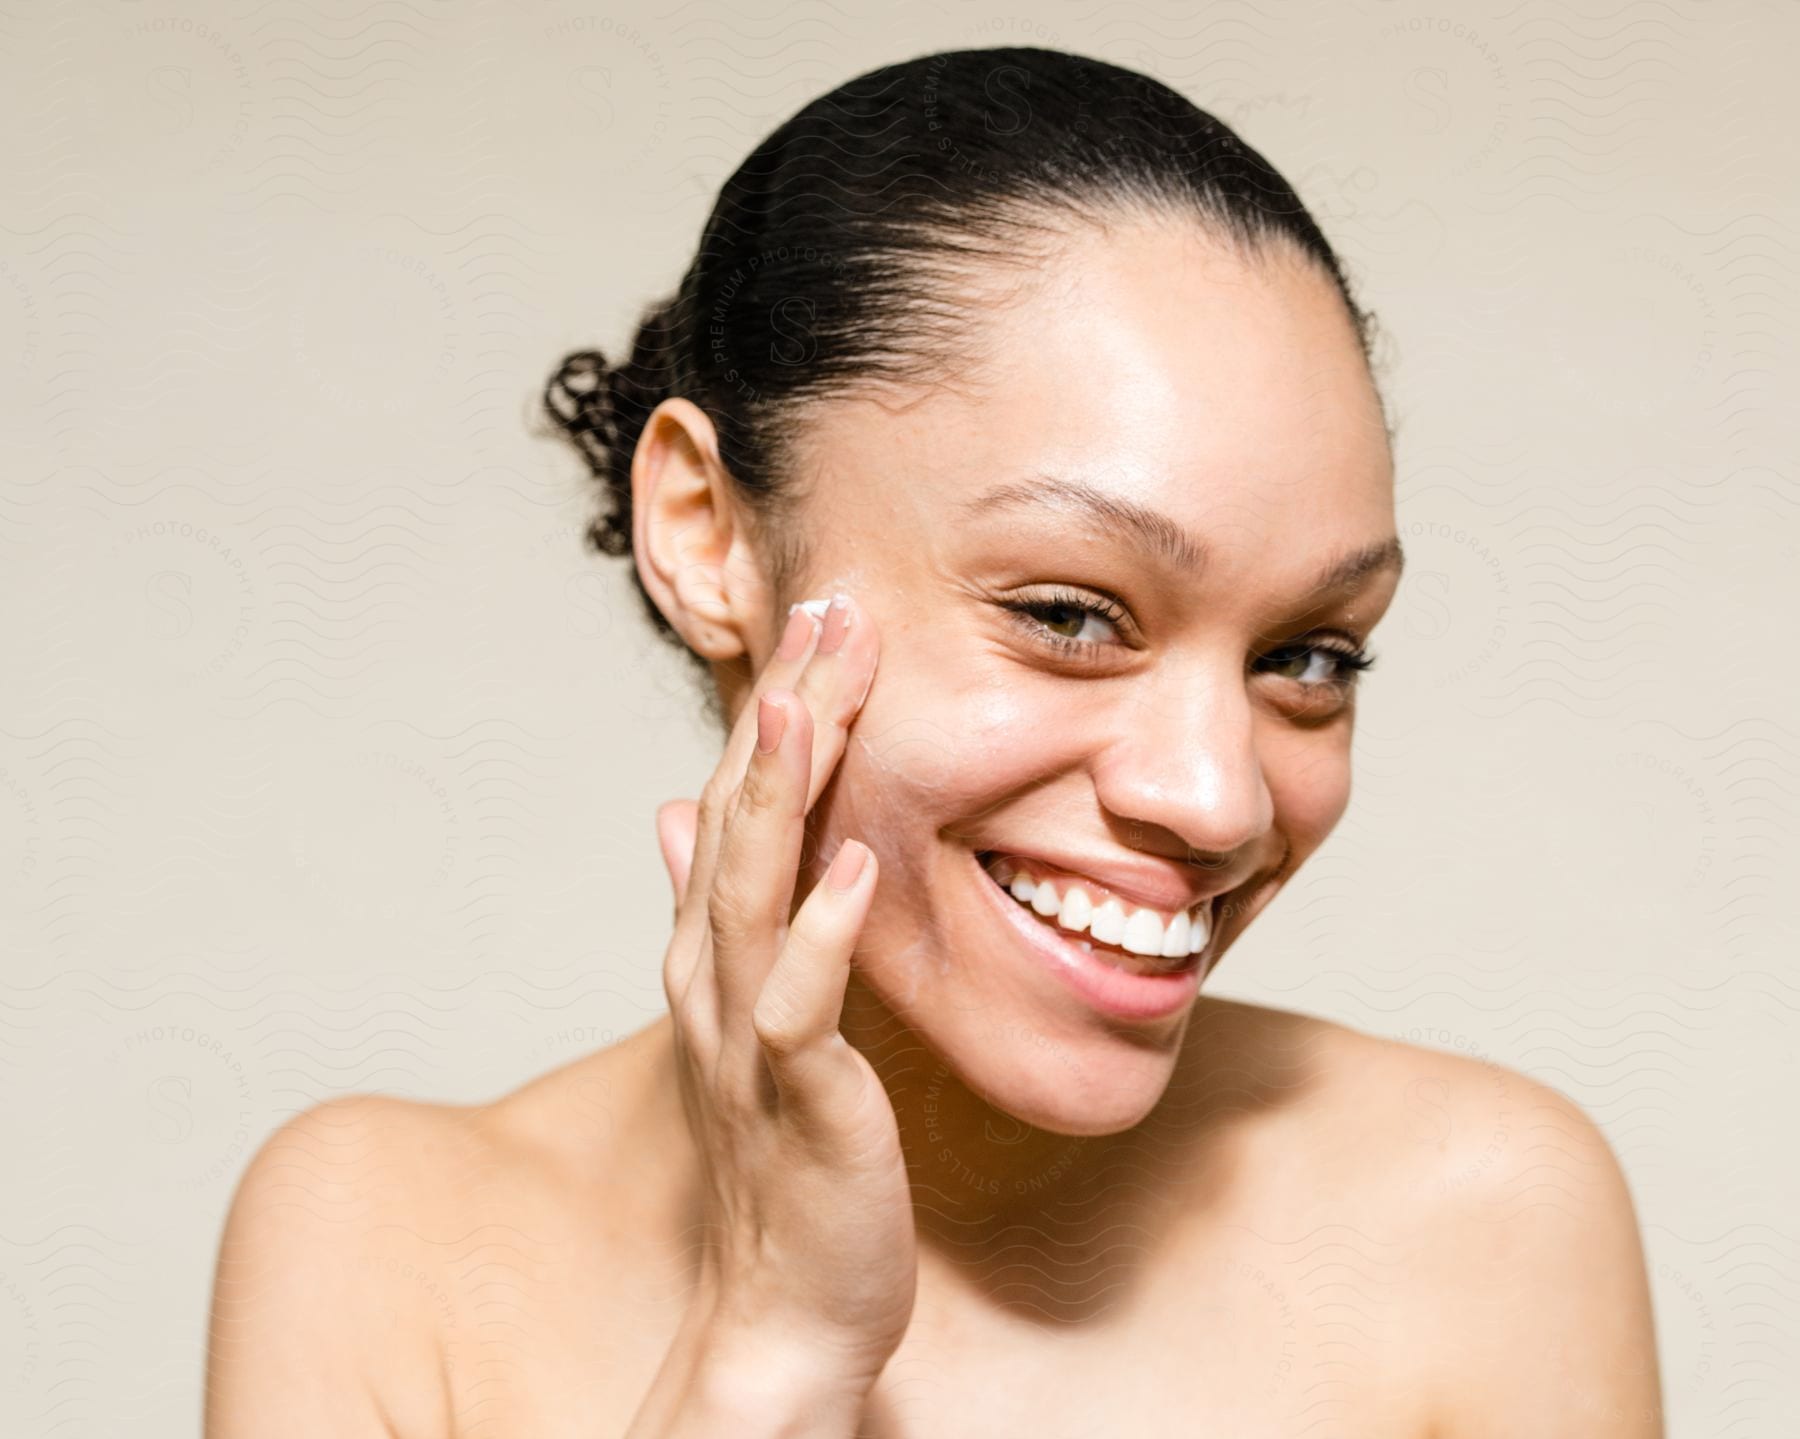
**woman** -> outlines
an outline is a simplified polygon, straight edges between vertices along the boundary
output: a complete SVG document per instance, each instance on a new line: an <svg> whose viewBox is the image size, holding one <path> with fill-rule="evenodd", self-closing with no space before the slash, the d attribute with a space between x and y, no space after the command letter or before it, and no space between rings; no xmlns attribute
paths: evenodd
<svg viewBox="0 0 1800 1439"><path fill-rule="evenodd" d="M548 397L611 499L594 540L631 560L652 620L703 666L729 737L706 793L657 817L678 913L662 969L671 1015L492 1104L462 1109L359 1096L312 1109L263 1147L236 1196L217 1275L208 1432L215 1435L1105 1435L1656 1436L1661 1424L1646 1280L1629 1195L1604 1140L1572 1102L1516 1074L1287 1013L1200 997L1199 986L1345 812L1357 678L1400 576L1388 427L1369 365L1369 331L1330 247L1284 180L1222 124L1147 77L1051 50L941 53L863 75L808 106L767 138L725 185L677 296L649 314L624 365L571 355Z"/></svg>

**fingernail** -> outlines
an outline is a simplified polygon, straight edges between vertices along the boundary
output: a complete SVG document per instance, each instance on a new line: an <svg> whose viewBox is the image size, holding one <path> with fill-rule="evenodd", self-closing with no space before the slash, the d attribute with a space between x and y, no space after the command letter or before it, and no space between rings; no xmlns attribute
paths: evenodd
<svg viewBox="0 0 1800 1439"><path fill-rule="evenodd" d="M833 596L825 617L818 647L819 654L832 654L838 650L846 637L850 617L848 595L838 594Z"/></svg>
<svg viewBox="0 0 1800 1439"><path fill-rule="evenodd" d="M832 888L841 892L852 888L863 869L869 852L866 846L854 839L845 841L834 858L827 874L828 882Z"/></svg>
<svg viewBox="0 0 1800 1439"><path fill-rule="evenodd" d="M770 754L778 747L787 722L786 710L773 702L768 695L759 698L757 725L758 735L756 748L760 754Z"/></svg>
<svg viewBox="0 0 1800 1439"><path fill-rule="evenodd" d="M802 654L818 622L810 613L800 606L793 606L790 611L789 617L776 653L777 658L789 661L796 659Z"/></svg>

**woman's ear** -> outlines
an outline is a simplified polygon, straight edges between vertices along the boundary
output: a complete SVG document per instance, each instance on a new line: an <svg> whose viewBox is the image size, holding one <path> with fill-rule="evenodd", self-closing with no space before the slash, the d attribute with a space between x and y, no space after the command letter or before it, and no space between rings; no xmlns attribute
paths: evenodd
<svg viewBox="0 0 1800 1439"><path fill-rule="evenodd" d="M647 420L632 461L632 549L638 572L652 599L692 650L710 661L730 661L750 653L750 638L766 610L765 582L740 499L718 456L716 429L708 416L689 400L679 398L662 401Z"/></svg>

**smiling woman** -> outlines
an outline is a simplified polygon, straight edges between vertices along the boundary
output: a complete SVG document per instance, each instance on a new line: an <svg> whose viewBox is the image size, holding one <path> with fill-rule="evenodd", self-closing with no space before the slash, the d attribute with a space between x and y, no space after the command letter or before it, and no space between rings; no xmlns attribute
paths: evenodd
<svg viewBox="0 0 1800 1439"><path fill-rule="evenodd" d="M549 412L603 486L595 546L630 559L653 623L697 659L726 742L703 797L664 805L657 829L679 909L661 971L671 1013L625 1040L475 1109L351 1099L314 1109L270 1140L238 1192L220 1261L208 1427L216 1435L1109 1435L1650 1436L1661 1433L1648 1297L1630 1197L1604 1140L1571 1101L1508 1071L1201 994L1206 978L1346 812L1356 698L1401 574L1389 427L1369 362L1369 329L1330 247L1282 176L1221 123L1147 76L1047 49L940 53L858 76L780 125L727 180L675 297L649 309L625 363L571 354L548 385ZM365 1302L348 1258L373 1239L429 1280L410 1309ZM1439 1143L1420 1146L1407 1119L1422 1093L1446 1119ZM296 1166L327 1187L330 1205L284 1202Z"/></svg>

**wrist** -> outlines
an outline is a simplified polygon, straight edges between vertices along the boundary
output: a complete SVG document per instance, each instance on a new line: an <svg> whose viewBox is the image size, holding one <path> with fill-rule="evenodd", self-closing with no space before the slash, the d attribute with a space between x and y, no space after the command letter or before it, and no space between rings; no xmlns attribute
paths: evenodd
<svg viewBox="0 0 1800 1439"><path fill-rule="evenodd" d="M824 1352L770 1336L736 1330L712 1329L704 1337L695 1374L695 1393L708 1411L732 1418L733 1432L749 1439L809 1439L855 1435L864 1404L879 1372L861 1365L849 1366Z"/></svg>

